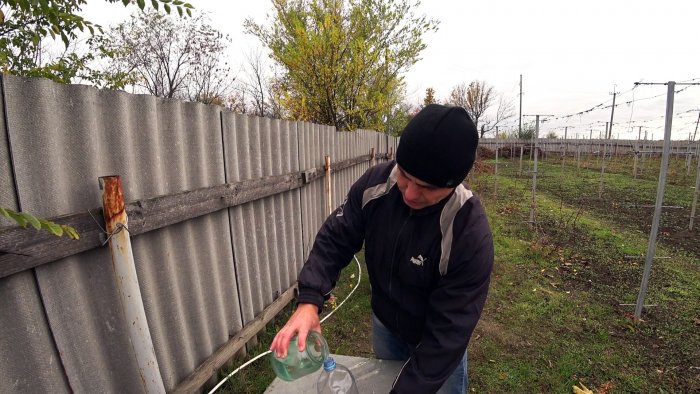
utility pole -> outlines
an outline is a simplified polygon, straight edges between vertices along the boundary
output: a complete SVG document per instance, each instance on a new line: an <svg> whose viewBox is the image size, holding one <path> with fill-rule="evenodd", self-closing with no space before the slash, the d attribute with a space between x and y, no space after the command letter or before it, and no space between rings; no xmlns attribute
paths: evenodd
<svg viewBox="0 0 700 394"><path fill-rule="evenodd" d="M608 135L607 139L611 139L612 135L612 130L614 114L616 97L617 92L616 91L616 85L614 86L613 95L613 99L611 113L610 125L609 128Z"/></svg>
<svg viewBox="0 0 700 394"><path fill-rule="evenodd" d="M520 86L519 105L519 129L518 137L521 138L522 134L522 100L523 96L522 89L522 74L520 74L520 81L519 88Z"/></svg>
<svg viewBox="0 0 700 394"><path fill-rule="evenodd" d="M693 134L693 139L691 140L695 141L697 133L698 127L699 122L700 124L700 110L698 114L698 120L697 118L695 130Z"/></svg>

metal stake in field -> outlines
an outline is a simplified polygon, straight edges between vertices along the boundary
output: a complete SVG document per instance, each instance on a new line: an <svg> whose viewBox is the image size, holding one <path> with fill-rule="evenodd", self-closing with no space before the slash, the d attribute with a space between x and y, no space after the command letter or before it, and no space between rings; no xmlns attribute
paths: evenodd
<svg viewBox="0 0 700 394"><path fill-rule="evenodd" d="M640 153L640 149L639 145L641 137L641 130L642 126L639 126L639 129L638 138L634 145L634 155L633 174L633 178L637 180L637 175L638 157Z"/></svg>
<svg viewBox="0 0 700 394"><path fill-rule="evenodd" d="M519 167L518 175L521 176L522 174L523 154L524 147L522 143L520 146Z"/></svg>
<svg viewBox="0 0 700 394"><path fill-rule="evenodd" d="M695 183L694 194L691 211L690 216L689 226L689 230L693 230L694 219L696 216L696 209L698 201L698 196L700 195L700 141L695 151L698 153L698 162L696 174L696 179Z"/></svg>
<svg viewBox="0 0 700 394"><path fill-rule="evenodd" d="M650 233L648 247L645 260L645 264L639 293L635 309L635 319L640 320L645 297L647 292L650 273L656 247L657 236L659 227L664 196L666 179L670 153L670 145L673 111L675 82L670 80L667 84L668 88L667 93L667 104L665 118L665 128L664 141L662 153L662 160L658 184L656 200L651 232Z"/></svg>
<svg viewBox="0 0 700 394"><path fill-rule="evenodd" d="M533 226L536 222L536 190L538 167L538 142L539 128L540 116L554 116L552 115L534 115L536 118L535 130L533 136L533 144L532 153L534 156L534 164L532 184L532 197L530 213L529 222ZM533 116L531 115L523 115L526 116Z"/></svg>
<svg viewBox="0 0 700 394"><path fill-rule="evenodd" d="M688 143L686 147L685 158L686 175L690 175L690 171L692 166L693 151L692 146L691 136L689 132L688 139Z"/></svg>
<svg viewBox="0 0 700 394"><path fill-rule="evenodd" d="M672 124L675 82L670 80L667 84L667 105L665 117L665 128L664 141L662 153L662 159L653 220L650 235L644 270L639 293L635 309L635 319L640 320L648 285L648 282L655 251L657 234L658 232L665 188L665 184L670 154L670 141ZM678 85L700 85L700 83L682 83ZM655 85L659 83L643 83L637 82L635 85L643 84L648 85ZM692 212L690 216L694 216Z"/></svg>
<svg viewBox="0 0 700 394"><path fill-rule="evenodd" d="M581 144L580 144L577 139L576 148L577 146L577 151L576 155L577 159L577 169L581 170L580 169L581 149Z"/></svg>
<svg viewBox="0 0 700 394"><path fill-rule="evenodd" d="M532 186L532 199L529 220L531 224L535 224L536 212L536 190L538 167L538 157L539 155L537 151L538 147L539 121L540 115L536 115L536 123L535 130L533 138L533 144L534 164Z"/></svg>
<svg viewBox="0 0 700 394"><path fill-rule="evenodd" d="M494 187L494 199L498 200L497 199L497 191L498 177L499 155L499 133L498 126L495 127L496 139L495 160L495 166Z"/></svg>
<svg viewBox="0 0 700 394"><path fill-rule="evenodd" d="M604 177L606 165L607 145L607 139L604 143L603 150L603 154L601 167L601 171L599 187L599 198L602 198L602 194L604 186ZM606 121L606 138L608 134L607 129L608 131L608 125Z"/></svg>

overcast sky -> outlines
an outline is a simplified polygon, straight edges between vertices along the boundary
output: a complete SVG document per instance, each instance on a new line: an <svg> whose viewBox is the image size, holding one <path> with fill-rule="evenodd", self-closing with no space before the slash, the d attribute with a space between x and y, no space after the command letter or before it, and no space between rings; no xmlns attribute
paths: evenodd
<svg viewBox="0 0 700 394"><path fill-rule="evenodd" d="M596 0L578 1L546 0L486 0L477 2L464 0L425 0L418 11L440 22L439 31L425 35L426 48L418 62L405 75L409 102L419 105L428 87L434 88L438 99L445 101L454 85L482 79L513 101L516 115L507 125L517 125L519 78L523 79L523 115L555 115L539 126L541 136L553 130L562 137L567 126L568 137L597 137L611 118L612 91L618 92L614 117L613 138L636 138L642 125L642 137L662 139L667 87L663 85L641 85L635 88L634 82L663 83L670 81L700 83L700 0ZM213 26L233 39L229 55L236 72L247 53L261 47L256 38L243 33L243 21L249 17L260 23L267 23L272 4L264 0L189 0L194 7L209 14ZM700 105L700 86L677 85L674 105L673 139L685 139L695 131ZM90 0L83 13L88 20L107 26L124 20L136 9L94 0ZM533 122L535 117L525 116L523 122Z"/></svg>

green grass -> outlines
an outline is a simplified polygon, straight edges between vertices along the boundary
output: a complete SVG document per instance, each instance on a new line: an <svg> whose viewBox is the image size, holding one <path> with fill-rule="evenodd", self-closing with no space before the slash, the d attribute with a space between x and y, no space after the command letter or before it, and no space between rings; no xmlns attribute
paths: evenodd
<svg viewBox="0 0 700 394"><path fill-rule="evenodd" d="M498 178L487 172L470 176L471 185L486 207L494 235L496 258L488 300L481 320L470 343L469 358L470 393L572 393L572 385L582 383L596 392L621 393L684 393L700 391L700 281L700 263L697 253L669 244L659 243L656 255L672 258L654 261L646 302L657 306L645 308L641 323L633 320L634 305L638 294L644 260L624 258L631 255L640 256L646 254L648 231L630 224L620 207L609 204L588 205L598 202L599 169L581 169L544 162L540 168L537 201L537 226L527 224L531 198L530 175L516 176L517 162L500 166ZM363 266L363 282L352 298L323 325L324 335L335 353L371 357L369 285ZM629 164L612 164L605 176L605 198L624 197L624 203L655 200L656 180L651 178L632 179ZM235 376L223 392L231 393L262 393L273 378L265 359ZM667 204L688 204L688 188L677 169L667 190ZM355 284L356 266L354 262L342 274L335 294L339 303ZM260 335L261 350L265 351L274 334L289 314L289 309ZM653 163L648 163L647 175Z"/></svg>
<svg viewBox="0 0 700 394"><path fill-rule="evenodd" d="M700 338L697 320L700 315L700 264L696 255L660 245L656 255L671 256L672 260L655 260L646 301L658 306L646 309L641 323L634 323L631 317L634 307L619 304L635 303L639 289L643 261L625 259L624 255L642 255L646 253L648 234L618 222L616 215L596 215L596 210L580 209L580 192L593 187L597 198L597 185L585 171L573 173L571 168L543 164L540 171L544 176L538 181L537 210L538 225L527 232L521 231L522 223L528 214L531 189L527 181L513 177L483 176L479 185L485 193L492 226L496 235L496 269L489 299L478 333L480 337L472 340L470 375L473 392L571 392L571 385L581 382L590 388L613 387L613 392L689 392L700 388L699 373L689 368L700 362ZM617 174L608 174L613 195L640 182ZM514 372L523 370L522 363L538 371L536 379L526 379ZM488 197L496 181L503 201L491 201ZM682 201L683 193L678 193L677 200Z"/></svg>

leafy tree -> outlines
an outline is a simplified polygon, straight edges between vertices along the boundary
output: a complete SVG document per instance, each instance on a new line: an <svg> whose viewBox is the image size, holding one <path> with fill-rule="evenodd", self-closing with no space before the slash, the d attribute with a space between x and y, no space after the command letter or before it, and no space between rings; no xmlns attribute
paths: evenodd
<svg viewBox="0 0 700 394"><path fill-rule="evenodd" d="M94 55L90 53L81 56L68 47L78 39L79 32L89 31L91 35L101 31L101 27L80 16L81 7L86 4L86 0L3 0L0 4L0 72L29 77L44 77L58 82L69 83L78 76L89 80L100 76L88 68L87 63L94 59ZM38 230L44 229L58 236L65 234L74 239L79 239L77 232L70 226L60 225L24 212L16 212L7 208L0 207L0 215L14 221L24 227L31 225ZM150 5L157 10L161 5L168 14L174 6L180 16L191 13L192 5L178 0L151 0ZM48 38L61 39L67 50L57 58L46 61L43 41ZM145 0L103 0L112 3L120 2L125 6L135 3L142 11L146 5Z"/></svg>
<svg viewBox="0 0 700 394"><path fill-rule="evenodd" d="M524 140L532 140L535 134L535 127L534 123L527 123L522 125L522 130L520 131L516 129L513 132L512 137Z"/></svg>
<svg viewBox="0 0 700 394"><path fill-rule="evenodd" d="M435 97L435 90L431 87L427 87L425 96L423 100L423 107L424 107L431 104L436 104L437 102L436 98Z"/></svg>
<svg viewBox="0 0 700 394"><path fill-rule="evenodd" d="M387 117L385 124L384 132L394 137L400 136L404 128L413 116L413 109L411 105L403 101L396 104Z"/></svg>
<svg viewBox="0 0 700 394"><path fill-rule="evenodd" d="M493 87L489 85L484 81L473 81L468 86L464 83L459 84L452 89L449 100L451 104L465 108L471 117L478 129L481 122L480 137L482 137L488 132L493 130L502 122L514 116L512 103L506 99L503 95L499 95L495 92ZM497 106L495 117L491 118L487 117L486 113L493 104L495 99L498 99L498 108Z"/></svg>
<svg viewBox="0 0 700 394"><path fill-rule="evenodd" d="M91 45L93 51L100 52L107 61L105 81L113 88L128 85L133 85L152 95L167 98L176 98L205 103L223 105L231 85L230 68L220 62L230 39L212 27L203 14L186 20L151 11L135 13L130 20L119 24L102 35L93 39Z"/></svg>
<svg viewBox="0 0 700 394"><path fill-rule="evenodd" d="M467 99L468 91L468 87L464 82L455 86L451 91L449 101L452 105L461 107L467 109L469 105Z"/></svg>
<svg viewBox="0 0 700 394"><path fill-rule="evenodd" d="M475 124L478 128L480 120L487 110L492 104L494 97L493 86L487 85L485 81L473 81L468 85L466 100L467 107L466 108L472 117Z"/></svg>
<svg viewBox="0 0 700 394"><path fill-rule="evenodd" d="M279 83L280 79L274 66L271 66L264 61L261 51L251 51L245 55L247 63L243 67L243 73L242 77L237 79L237 83L235 95L241 100L243 108L231 108L237 112L250 113L256 116L278 118L283 118L285 111L281 104L281 101L285 94L283 85ZM269 74L272 70L272 76Z"/></svg>
<svg viewBox="0 0 700 394"><path fill-rule="evenodd" d="M268 27L258 24L249 19L245 22L246 31L256 36L270 49L272 58L279 63L283 72L279 83L285 93L280 103L291 118L336 126L340 130L359 128L381 129L385 118L400 99L404 82L401 74L419 60L419 54L425 47L422 37L424 33L437 29L437 22L413 14L420 2L416 0L272 0L274 9Z"/></svg>
<svg viewBox="0 0 700 394"><path fill-rule="evenodd" d="M59 82L68 83L78 76L87 80L99 76L90 72L86 64L95 58L91 53L79 55L74 52L67 52L55 59L47 61L43 43L45 39L61 39L66 48L78 39L80 32L88 31L92 34L101 31L101 27L80 16L81 7L86 4L87 0L3 0L0 4L0 71L20 76L43 77ZM180 15L191 14L192 5L178 0L150 0L151 7L158 9L162 6L167 13L174 7ZM110 3L121 2L125 6L136 4L143 10L146 5L145 0L103 0Z"/></svg>

